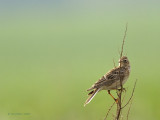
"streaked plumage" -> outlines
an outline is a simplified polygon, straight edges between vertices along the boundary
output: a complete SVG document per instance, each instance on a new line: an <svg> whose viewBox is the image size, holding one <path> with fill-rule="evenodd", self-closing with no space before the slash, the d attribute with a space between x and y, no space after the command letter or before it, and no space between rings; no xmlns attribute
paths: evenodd
<svg viewBox="0 0 160 120"><path fill-rule="evenodd" d="M93 86L86 91L94 90L92 91L87 95L90 95L88 99L86 101L84 105L88 104L93 98L96 94L97 93L102 90L114 90L120 88L120 80L122 80L122 85L126 82L129 76L130 72L130 64L128 58L125 56L123 56L119 61L119 66L115 68L114 68L110 71L108 72L103 76L95 83L92 85Z"/></svg>

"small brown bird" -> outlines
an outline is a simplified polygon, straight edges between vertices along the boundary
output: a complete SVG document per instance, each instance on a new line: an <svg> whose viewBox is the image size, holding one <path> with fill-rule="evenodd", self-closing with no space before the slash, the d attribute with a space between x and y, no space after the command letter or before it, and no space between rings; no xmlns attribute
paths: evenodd
<svg viewBox="0 0 160 120"><path fill-rule="evenodd" d="M103 76L94 84L93 83L92 87L87 90L88 91L93 90L88 94L89 96L84 105L84 106L90 102L96 94L97 93L102 90L108 90L108 95L109 93L116 102L116 99L110 94L110 90L118 90L116 89L120 88L122 82L122 85L126 82L129 76L130 72L130 64L128 58L125 56L124 56L120 58L119 62L119 66L115 68L114 68L110 71L108 72Z"/></svg>

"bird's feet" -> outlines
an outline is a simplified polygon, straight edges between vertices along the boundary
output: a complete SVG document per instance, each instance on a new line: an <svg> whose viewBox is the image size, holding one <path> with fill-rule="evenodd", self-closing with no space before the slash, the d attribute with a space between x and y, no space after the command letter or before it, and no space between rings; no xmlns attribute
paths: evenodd
<svg viewBox="0 0 160 120"><path fill-rule="evenodd" d="M126 92L126 89L124 88L122 88L122 92ZM121 91L121 89L116 89L119 91Z"/></svg>
<svg viewBox="0 0 160 120"><path fill-rule="evenodd" d="M118 104L118 98L116 99L114 99L117 104Z"/></svg>

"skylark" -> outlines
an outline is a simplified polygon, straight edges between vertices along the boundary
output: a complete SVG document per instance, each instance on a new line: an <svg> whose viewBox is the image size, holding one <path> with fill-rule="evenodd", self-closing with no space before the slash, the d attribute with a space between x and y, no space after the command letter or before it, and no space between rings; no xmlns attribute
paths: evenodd
<svg viewBox="0 0 160 120"><path fill-rule="evenodd" d="M89 96L84 105L84 106L90 102L96 94L97 93L102 90L108 90L108 92L112 97L115 101L116 99L110 94L110 90L116 90L121 87L121 82L122 84L122 85L126 82L129 76L130 72L130 64L128 58L125 56L124 56L120 58L119 62L119 66L114 68L108 72L103 76L95 83L92 85L93 86L86 91L88 91L93 90L88 94Z"/></svg>

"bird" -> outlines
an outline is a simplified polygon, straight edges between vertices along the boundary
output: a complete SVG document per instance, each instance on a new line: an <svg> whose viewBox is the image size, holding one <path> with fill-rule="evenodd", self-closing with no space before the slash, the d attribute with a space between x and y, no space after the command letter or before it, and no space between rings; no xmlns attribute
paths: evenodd
<svg viewBox="0 0 160 120"><path fill-rule="evenodd" d="M119 60L119 65L116 67L115 67L108 72L103 76L88 89L87 91L92 91L88 93L89 96L87 100L85 101L84 106L88 104L94 97L99 91L103 90L107 90L108 92L115 101L118 102L118 100L114 98L110 92L110 90L116 90L120 88L121 86L122 85L127 81L130 74L130 63L127 57L126 56L122 56Z"/></svg>

